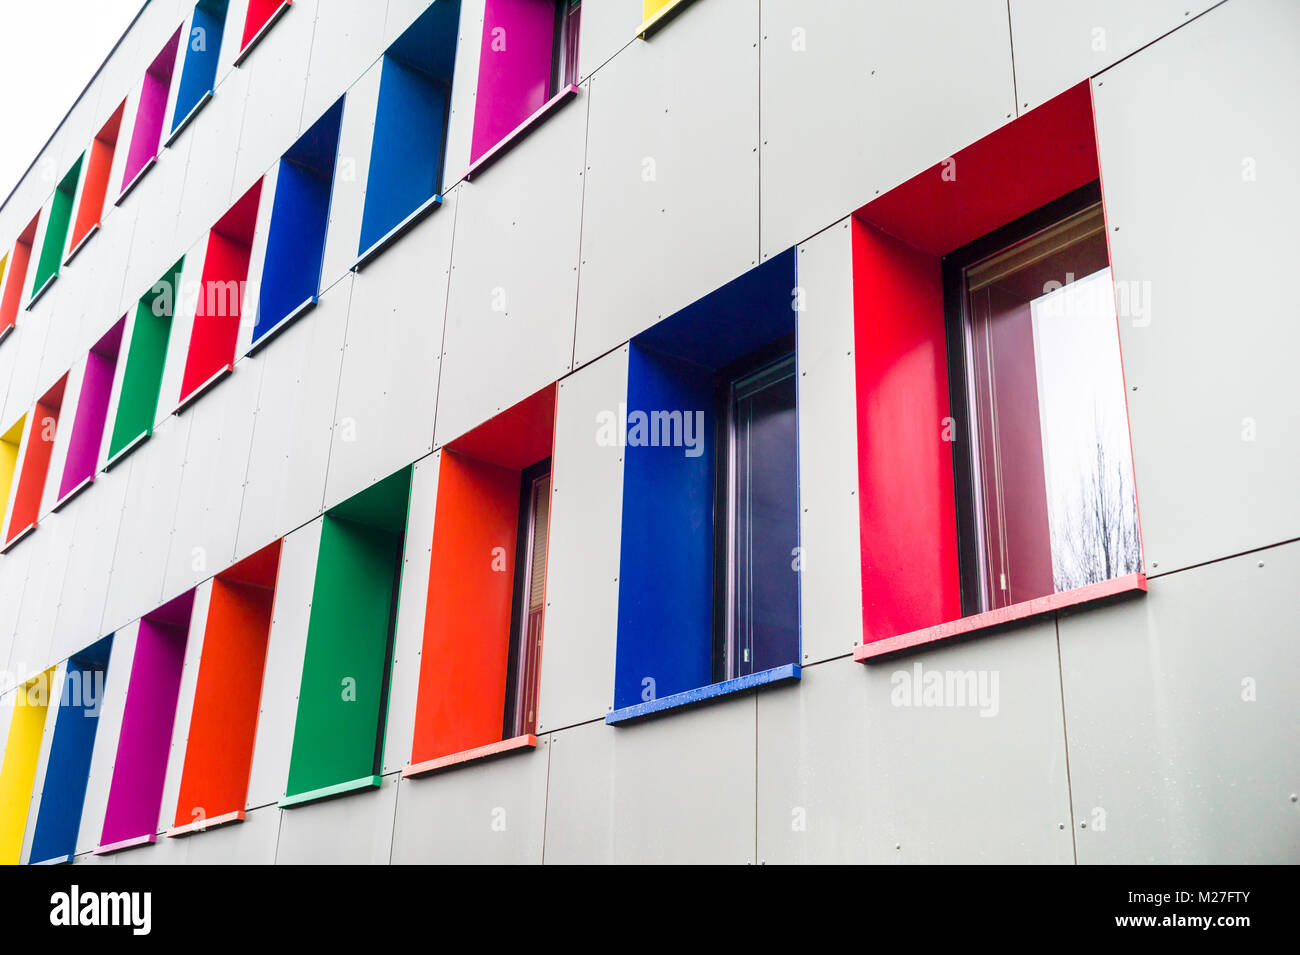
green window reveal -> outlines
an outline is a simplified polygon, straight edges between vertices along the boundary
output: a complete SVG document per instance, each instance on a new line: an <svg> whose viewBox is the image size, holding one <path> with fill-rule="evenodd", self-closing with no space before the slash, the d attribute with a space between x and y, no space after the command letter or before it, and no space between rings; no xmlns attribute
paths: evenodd
<svg viewBox="0 0 1300 955"><path fill-rule="evenodd" d="M127 453L150 436L155 418L173 316L183 263L183 257L139 300L132 329L121 391L116 411L106 467L113 467Z"/></svg>
<svg viewBox="0 0 1300 955"><path fill-rule="evenodd" d="M33 291L28 307L35 303L57 277L62 259L84 156L83 152L56 187L51 202L47 226L33 283Z"/></svg>
<svg viewBox="0 0 1300 955"><path fill-rule="evenodd" d="M323 519L287 787L279 806L288 807L351 791L379 786L390 667L412 471L408 466L326 512Z"/></svg>

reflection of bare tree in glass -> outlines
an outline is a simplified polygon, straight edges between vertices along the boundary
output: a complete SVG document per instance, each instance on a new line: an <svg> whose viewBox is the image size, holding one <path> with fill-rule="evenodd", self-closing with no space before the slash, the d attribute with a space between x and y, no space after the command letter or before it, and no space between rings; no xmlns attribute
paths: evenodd
<svg viewBox="0 0 1300 955"><path fill-rule="evenodd" d="M1131 466L1126 456L1108 447L1099 413L1094 412L1094 458L1083 468L1073 499L1062 502L1056 523L1059 532L1053 550L1055 584L1057 591L1071 589L1141 571L1141 550Z"/></svg>

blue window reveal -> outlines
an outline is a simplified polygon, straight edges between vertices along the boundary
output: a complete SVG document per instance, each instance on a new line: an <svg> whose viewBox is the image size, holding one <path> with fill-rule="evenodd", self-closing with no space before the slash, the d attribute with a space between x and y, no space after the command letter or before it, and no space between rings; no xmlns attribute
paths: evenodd
<svg viewBox="0 0 1300 955"><path fill-rule="evenodd" d="M175 138L213 94L218 63L229 4L229 0L199 0L194 9L190 30L186 42L184 63L180 77L169 142Z"/></svg>
<svg viewBox="0 0 1300 955"><path fill-rule="evenodd" d="M384 54L357 261L360 267L441 202L443 164L459 19L460 0L436 0Z"/></svg>
<svg viewBox="0 0 1300 955"><path fill-rule="evenodd" d="M257 311L250 352L269 342L270 338L317 303L343 107L342 97L284 154L279 164Z"/></svg>
<svg viewBox="0 0 1300 955"><path fill-rule="evenodd" d="M614 710L606 722L615 723L799 676L798 577L793 558L798 536L793 354L795 259L793 249L774 258L634 338L630 344Z"/></svg>
<svg viewBox="0 0 1300 955"><path fill-rule="evenodd" d="M70 860L75 851L104 689L104 683L113 637L108 636L68 659L29 858L34 863Z"/></svg>

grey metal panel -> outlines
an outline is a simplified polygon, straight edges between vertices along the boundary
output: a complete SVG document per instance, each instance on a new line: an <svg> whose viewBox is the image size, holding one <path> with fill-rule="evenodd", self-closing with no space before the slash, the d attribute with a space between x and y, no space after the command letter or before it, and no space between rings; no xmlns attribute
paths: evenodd
<svg viewBox="0 0 1300 955"><path fill-rule="evenodd" d="M155 429L153 436L130 454L131 467L110 578L102 628L109 631L158 607L161 599L191 417L172 417Z"/></svg>
<svg viewBox="0 0 1300 955"><path fill-rule="evenodd" d="M115 634L104 684L104 692L96 732L76 847L78 853L91 851L99 845L104 819L138 633L138 621L122 628Z"/></svg>
<svg viewBox="0 0 1300 955"><path fill-rule="evenodd" d="M1058 0L1049 4L1031 0L1009 0L1012 42L1015 55L1016 86L1021 110L1035 107L1087 77L1092 76L1215 5L1219 0L1151 0L1136 4L1122 0Z"/></svg>
<svg viewBox="0 0 1300 955"><path fill-rule="evenodd" d="M352 0L318 0L303 107L304 116L313 119L323 114L383 53L385 18L374 3L359 4Z"/></svg>
<svg viewBox="0 0 1300 955"><path fill-rule="evenodd" d="M633 43L606 65L590 82L587 170L584 201L575 365L586 363L755 265L758 257L759 121L758 16L752 3L710 2L690 4L658 41Z"/></svg>
<svg viewBox="0 0 1300 955"><path fill-rule="evenodd" d="M1076 838L1079 863L1243 864L1292 863L1300 856L1300 825L1294 804L1296 756L1300 751L1300 660L1295 651L1296 621L1300 616L1300 544L1293 543L1154 579L1145 598L1060 618L1060 642Z"/></svg>
<svg viewBox="0 0 1300 955"><path fill-rule="evenodd" d="M325 506L330 507L433 450L433 434L448 273L457 202L454 190L440 209L414 227L356 275L351 300L326 485ZM425 277L420 283L406 280L412 273Z"/></svg>
<svg viewBox="0 0 1300 955"><path fill-rule="evenodd" d="M163 591L164 600L233 564L245 475L248 468L261 376L265 365L241 361L234 371L211 391L201 396L184 414L192 418L170 546Z"/></svg>
<svg viewBox="0 0 1300 955"><path fill-rule="evenodd" d="M321 289L330 289L341 279L349 275L349 268L357 260L381 74L381 65L375 64L360 77L347 92L340 129L339 144L322 264Z"/></svg>
<svg viewBox="0 0 1300 955"><path fill-rule="evenodd" d="M1005 123L1014 113L1014 95L1006 0L930 0L924 3L862 3L857 0L762 0L762 250L764 257L776 254L834 222L866 202Z"/></svg>
<svg viewBox="0 0 1300 955"><path fill-rule="evenodd" d="M167 348L154 419L156 426L169 418L179 404L180 392L194 321L202 291L202 277L207 247L206 236L183 249L184 255L179 288L175 293L172 322L168 333ZM169 270L179 255L162 268ZM122 352L123 364L128 353Z"/></svg>
<svg viewBox="0 0 1300 955"><path fill-rule="evenodd" d="M602 412L616 414L627 395L628 354L625 346L560 381L557 401L551 515L548 546L545 626L539 688L539 731L552 730L603 717L613 706L623 479L622 449L602 446L595 440L598 418Z"/></svg>
<svg viewBox="0 0 1300 955"><path fill-rule="evenodd" d="M184 247L205 238L207 231L242 193L234 193L234 151L231 147L236 141L243 121L247 90L247 73L235 70L190 125L180 135L193 140L180 204L176 210L178 242ZM263 192L263 201L269 201L270 194Z"/></svg>
<svg viewBox="0 0 1300 955"><path fill-rule="evenodd" d="M869 737L867 715L869 682L860 665L846 658L802 669L801 681L769 689L757 695L758 725L757 842L759 863L783 864L893 861L883 849L872 808L867 802L871 773L870 746L887 746L894 741ZM907 757L896 748L890 761ZM905 737L894 744L900 748L907 746Z"/></svg>
<svg viewBox="0 0 1300 955"><path fill-rule="evenodd" d="M867 791L861 807L869 819L868 846L872 861L910 863L1071 863L1073 855L1066 759L1055 623L1049 620L895 659L860 667L867 694ZM924 705L929 698L913 693L909 706L903 689L922 689L938 675L964 687L966 705ZM955 690L944 703L964 702Z"/></svg>
<svg viewBox="0 0 1300 955"><path fill-rule="evenodd" d="M155 285L163 275L188 250L176 242L177 211L181 201L189 152L193 139L183 137L170 148L162 150L155 165L143 177L122 204L135 210L135 220L124 279L125 296L132 305ZM115 200L118 183L110 180L108 202ZM103 239L97 235L93 242Z"/></svg>
<svg viewBox="0 0 1300 955"><path fill-rule="evenodd" d="M7 431L21 416L30 412L36 398L36 379L47 333L49 329L48 323L34 321L30 315L20 311L17 325L9 334L4 343L5 349L13 348L14 358L6 392L0 433ZM34 268L29 268L29 272L35 272ZM23 300L27 301L27 291Z"/></svg>
<svg viewBox="0 0 1300 955"><path fill-rule="evenodd" d="M256 356L237 363L236 374L250 374L246 366L264 365L242 501L235 556L244 556L321 514L334 411L352 283L350 278L322 296L319 305L278 336L274 342Z"/></svg>
<svg viewBox="0 0 1300 955"><path fill-rule="evenodd" d="M226 825L176 841L185 843L187 863L193 865L246 865L251 864L268 865L274 863L281 813L275 806L248 812L241 823Z"/></svg>
<svg viewBox="0 0 1300 955"><path fill-rule="evenodd" d="M107 632L101 629L120 524L124 508L132 462L126 462L119 469L97 475L93 486L69 504L63 513L77 518L57 613L52 653L55 659L64 658L94 642Z"/></svg>
<svg viewBox="0 0 1300 955"><path fill-rule="evenodd" d="M0 692L13 687L17 681L25 678L28 674L27 661L12 661L24 663L23 672L19 673L10 664L15 654L27 656L17 637L17 629L24 592L30 567L31 550L18 548L5 557L0 575L0 660L4 661L3 670L0 674Z"/></svg>
<svg viewBox="0 0 1300 955"><path fill-rule="evenodd" d="M9 552L12 557L20 548L31 551L26 557L27 575L16 624L14 645L9 658L9 669L19 672L37 672L59 658L51 655L59 598L64 584L76 522L75 514L60 513L47 515L39 524L36 530Z"/></svg>
<svg viewBox="0 0 1300 955"><path fill-rule="evenodd" d="M860 515L857 495L856 383L854 357L853 267L851 231L846 220L800 246L796 262L803 309L797 316L799 482L800 486L801 637L803 662L814 662L845 654L862 640Z"/></svg>
<svg viewBox="0 0 1300 955"><path fill-rule="evenodd" d="M547 801L548 738L542 736L535 750L524 750L427 777L402 779L398 788L391 863L395 864L540 864L542 860Z"/></svg>
<svg viewBox="0 0 1300 955"><path fill-rule="evenodd" d="M356 792L337 798L282 811L275 864L389 864L391 851L398 775L385 776L379 789Z"/></svg>
<svg viewBox="0 0 1300 955"><path fill-rule="evenodd" d="M449 191L453 185L460 181L469 165L480 62L485 0L462 0L456 59L454 68L444 167L444 191ZM408 6L413 0L390 0L389 21L389 33L394 28L398 6ZM390 43L399 34L391 34Z"/></svg>
<svg viewBox="0 0 1300 955"><path fill-rule="evenodd" d="M77 257L76 263L92 274L86 285L87 295L83 303L82 315L83 319L79 348L87 350L119 319L126 313L126 265L129 257L137 214L136 206L129 205L125 208L117 208L112 216L105 216L100 230ZM141 290L133 289L133 293L137 299ZM85 266L80 265L83 255L86 259Z"/></svg>
<svg viewBox="0 0 1300 955"><path fill-rule="evenodd" d="M617 729L598 721L552 734L545 861L551 863L752 863L755 843L756 714L754 698L744 697Z"/></svg>
<svg viewBox="0 0 1300 955"><path fill-rule="evenodd" d="M157 831L163 833L172 826L175 817L183 772L199 667L212 591L212 582L211 578L195 588L194 602L188 631L167 763ZM183 824L195 821L187 818L179 821Z"/></svg>
<svg viewBox="0 0 1300 955"><path fill-rule="evenodd" d="M114 865L121 866L152 865L183 865L186 861L187 849L182 840L161 838L152 844L145 844L111 854Z"/></svg>
<svg viewBox="0 0 1300 955"><path fill-rule="evenodd" d="M317 0L296 0L286 14L268 31L237 69L248 74L248 90L243 122L239 136L234 179L236 183L250 182L273 165L284 151L297 139L298 133L318 117L309 117L304 125L303 106Z"/></svg>
<svg viewBox="0 0 1300 955"><path fill-rule="evenodd" d="M394 646L386 714L385 740L381 772L394 773L409 764L412 746L429 581L440 453L435 453L414 463L407 524L404 557L400 586L398 615L394 630Z"/></svg>
<svg viewBox="0 0 1300 955"><path fill-rule="evenodd" d="M250 809L275 803L285 792L289 767L298 696L306 647L307 631L322 524L322 520L316 520L285 537L282 547L265 667L246 806Z"/></svg>
<svg viewBox="0 0 1300 955"><path fill-rule="evenodd" d="M441 446L561 377L570 370L576 309L586 115L589 98L585 91L542 124L526 140L474 180L457 187L457 215L439 391L435 444Z"/></svg>
<svg viewBox="0 0 1300 955"><path fill-rule="evenodd" d="M1300 29L1300 7L1282 0L1224 4L1110 70L1095 83L1095 104L1113 271L1121 310L1120 329L1146 565L1150 572L1162 573L1300 536L1300 499L1295 492L1295 475L1300 472L1300 419L1294 412L1294 356L1300 352L1300 333L1289 288L1276 277L1289 274L1300 253L1300 236L1277 211L1300 208L1300 182L1287 171L1300 151L1300 127L1288 105L1300 99L1300 63L1292 42ZM1215 236L1242 236L1242 241L1207 241L1207 223Z"/></svg>
<svg viewBox="0 0 1300 955"><path fill-rule="evenodd" d="M624 47L637 40L637 30L643 19L643 0L601 0L601 2L584 4L581 15L579 53L579 70L581 79L585 80L611 59Z"/></svg>

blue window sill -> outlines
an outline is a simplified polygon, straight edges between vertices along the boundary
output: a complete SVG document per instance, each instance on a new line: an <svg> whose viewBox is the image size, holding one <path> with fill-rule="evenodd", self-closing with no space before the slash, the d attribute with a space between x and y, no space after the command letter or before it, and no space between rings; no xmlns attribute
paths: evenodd
<svg viewBox="0 0 1300 955"><path fill-rule="evenodd" d="M801 667L795 663L770 669L611 711L606 715L605 722L611 725L633 722L656 714L711 702L717 699L753 691L765 686L797 681L801 678Z"/></svg>

